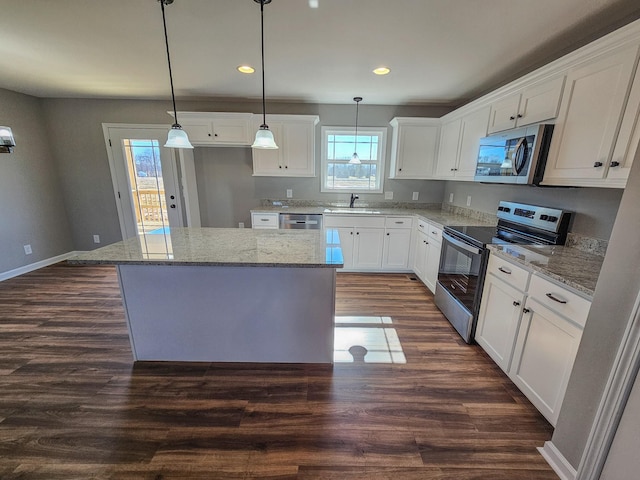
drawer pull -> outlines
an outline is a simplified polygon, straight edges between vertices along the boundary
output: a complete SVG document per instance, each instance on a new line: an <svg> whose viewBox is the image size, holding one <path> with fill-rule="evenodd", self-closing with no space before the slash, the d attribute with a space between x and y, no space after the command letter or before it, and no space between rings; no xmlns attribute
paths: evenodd
<svg viewBox="0 0 640 480"><path fill-rule="evenodd" d="M513 301L513 306L517 307L521 305L522 304L518 301Z"/></svg>
<svg viewBox="0 0 640 480"><path fill-rule="evenodd" d="M434 235L437 235L437 232L435 231L430 232Z"/></svg>
<svg viewBox="0 0 640 480"><path fill-rule="evenodd" d="M499 267L498 270L501 271L501 272L509 275L513 273L512 272L503 268L504 267Z"/></svg>
<svg viewBox="0 0 640 480"><path fill-rule="evenodd" d="M403 224L406 222L402 221L395 221L395 224Z"/></svg>
<svg viewBox="0 0 640 480"><path fill-rule="evenodd" d="M557 297L552 293L546 293L546 296L550 299L556 302L563 304L567 304L567 301L563 299Z"/></svg>
<svg viewBox="0 0 640 480"><path fill-rule="evenodd" d="M424 225L423 224L419 224L420 229L421 228L424 228Z"/></svg>
<svg viewBox="0 0 640 480"><path fill-rule="evenodd" d="M260 221L270 221L270 219L268 218L261 218Z"/></svg>

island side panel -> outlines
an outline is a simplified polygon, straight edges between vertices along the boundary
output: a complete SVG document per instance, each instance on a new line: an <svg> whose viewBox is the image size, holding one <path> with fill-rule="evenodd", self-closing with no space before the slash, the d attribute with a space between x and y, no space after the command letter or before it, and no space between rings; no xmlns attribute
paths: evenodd
<svg viewBox="0 0 640 480"><path fill-rule="evenodd" d="M237 267L121 265L118 269L134 355L137 360L160 361L329 363L333 361L334 311L335 307L335 268Z"/></svg>

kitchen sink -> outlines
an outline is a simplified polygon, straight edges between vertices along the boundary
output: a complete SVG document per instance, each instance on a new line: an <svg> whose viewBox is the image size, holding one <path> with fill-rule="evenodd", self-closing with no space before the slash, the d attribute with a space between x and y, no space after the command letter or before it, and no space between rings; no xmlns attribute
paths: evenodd
<svg viewBox="0 0 640 480"><path fill-rule="evenodd" d="M381 212L377 210L362 208L325 208L324 213L348 214L380 214Z"/></svg>

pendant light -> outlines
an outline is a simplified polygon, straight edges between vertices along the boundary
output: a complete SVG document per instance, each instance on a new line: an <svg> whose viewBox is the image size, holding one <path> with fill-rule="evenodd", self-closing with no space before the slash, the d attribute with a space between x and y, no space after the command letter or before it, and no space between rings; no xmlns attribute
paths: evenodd
<svg viewBox="0 0 640 480"><path fill-rule="evenodd" d="M266 123L265 80L264 57L264 5L271 3L271 0L254 0L255 2L260 4L261 16L261 43L262 75L262 105L263 121L256 134L252 148L267 149L279 149L275 142L273 134Z"/></svg>
<svg viewBox="0 0 640 480"><path fill-rule="evenodd" d="M356 108L355 127L354 148L354 152L351 158L348 163L351 164L362 164L357 153L357 147L358 125L358 106L360 101L362 101L362 97L354 97L353 99L356 103Z"/></svg>
<svg viewBox="0 0 640 480"><path fill-rule="evenodd" d="M175 99L169 50L165 13L165 5L169 5L173 3L174 0L158 0L161 4L165 41L165 42L171 89L172 100L174 113L174 120L175 122L168 133L167 141L164 146L171 148L187 148L192 149L194 148L190 142L186 133L178 122Z"/></svg>

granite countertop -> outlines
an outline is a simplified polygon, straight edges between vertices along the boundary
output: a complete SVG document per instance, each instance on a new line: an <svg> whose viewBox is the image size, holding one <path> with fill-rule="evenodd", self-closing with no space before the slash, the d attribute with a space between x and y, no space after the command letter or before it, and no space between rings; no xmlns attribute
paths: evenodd
<svg viewBox="0 0 640 480"><path fill-rule="evenodd" d="M497 219L493 222L462 215L447 212L440 209L418 208L384 208L364 206L351 209L347 206L343 207L339 206L315 206L311 207L299 206L267 206L256 208L251 210L252 213L275 213L308 214L341 215L391 215L414 216L424 220L440 228L453 225L460 226L493 226L497 224Z"/></svg>
<svg viewBox="0 0 640 480"><path fill-rule="evenodd" d="M343 258L336 230L276 230L197 228L172 228L170 234L149 234L119 242L70 258L67 263L76 264L123 264L148 265L227 266L292 267L309 267L342 268Z"/></svg>
<svg viewBox="0 0 640 480"><path fill-rule="evenodd" d="M604 258L598 255L593 254L574 248L563 246L519 245L488 245L491 252L499 256L523 265L530 269L541 273L555 280L572 288L583 295L591 299L593 295Z"/></svg>

